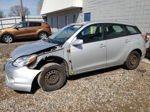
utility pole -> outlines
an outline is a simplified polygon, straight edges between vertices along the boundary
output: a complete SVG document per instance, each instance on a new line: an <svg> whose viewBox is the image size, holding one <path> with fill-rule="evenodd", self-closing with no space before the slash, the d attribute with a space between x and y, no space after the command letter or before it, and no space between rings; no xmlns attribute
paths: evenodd
<svg viewBox="0 0 150 112"><path fill-rule="evenodd" d="M20 0L20 14L22 22L26 21L25 20L25 15L24 11L23 2L24 1Z"/></svg>

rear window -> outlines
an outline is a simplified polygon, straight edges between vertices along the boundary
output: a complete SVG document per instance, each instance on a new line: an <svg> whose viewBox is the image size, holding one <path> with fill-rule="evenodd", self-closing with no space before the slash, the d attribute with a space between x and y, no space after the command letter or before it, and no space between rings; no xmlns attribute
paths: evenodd
<svg viewBox="0 0 150 112"><path fill-rule="evenodd" d="M139 31L137 27L131 26L126 26L127 29L130 34L140 34L142 32Z"/></svg>
<svg viewBox="0 0 150 112"><path fill-rule="evenodd" d="M32 27L41 26L41 23L35 22L30 22L29 25L29 27Z"/></svg>

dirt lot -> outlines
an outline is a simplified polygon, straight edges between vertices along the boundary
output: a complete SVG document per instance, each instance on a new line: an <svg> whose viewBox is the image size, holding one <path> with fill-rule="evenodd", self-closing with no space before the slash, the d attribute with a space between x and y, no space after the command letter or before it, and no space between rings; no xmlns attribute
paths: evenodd
<svg viewBox="0 0 150 112"><path fill-rule="evenodd" d="M4 74L2 70L4 64L8 58L11 51L17 47L17 46L22 45L29 42L18 42L8 45L0 43L0 101L0 112L15 112L38 112L36 111L43 112L150 112L150 65L148 60L142 62L136 70L132 71L128 71L118 67L111 68L103 70L96 71L76 76L70 77L66 85L61 89L56 91L50 92L44 92L39 88L35 93L31 94L27 93L18 93L10 89L5 86Z"/></svg>

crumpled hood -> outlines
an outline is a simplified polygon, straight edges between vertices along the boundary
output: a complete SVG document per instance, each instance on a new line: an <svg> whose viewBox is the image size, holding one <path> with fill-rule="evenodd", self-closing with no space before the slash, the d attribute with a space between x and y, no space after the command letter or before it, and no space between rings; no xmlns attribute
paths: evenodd
<svg viewBox="0 0 150 112"><path fill-rule="evenodd" d="M38 41L30 44L29 44L21 46L15 49L11 54L12 59L14 60L21 56L29 55L40 51L51 47L57 46L58 44L51 43L41 40Z"/></svg>

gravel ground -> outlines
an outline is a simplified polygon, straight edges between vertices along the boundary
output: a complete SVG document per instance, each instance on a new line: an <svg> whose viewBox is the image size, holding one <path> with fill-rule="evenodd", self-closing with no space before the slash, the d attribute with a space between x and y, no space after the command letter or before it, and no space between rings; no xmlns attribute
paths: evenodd
<svg viewBox="0 0 150 112"><path fill-rule="evenodd" d="M91 72L70 77L66 85L61 89L56 91L50 92L45 92L39 89L34 93L19 93L14 91L10 89L5 86L4 74L2 71L3 65L9 57L10 52L18 46L29 42L19 42L8 45L0 43L0 101L0 112L38 112L36 111L43 112L150 112L150 65L149 60L143 60L140 65L136 70L131 71L125 70L120 67L115 67L107 69Z"/></svg>

